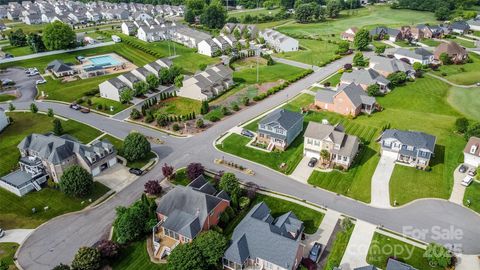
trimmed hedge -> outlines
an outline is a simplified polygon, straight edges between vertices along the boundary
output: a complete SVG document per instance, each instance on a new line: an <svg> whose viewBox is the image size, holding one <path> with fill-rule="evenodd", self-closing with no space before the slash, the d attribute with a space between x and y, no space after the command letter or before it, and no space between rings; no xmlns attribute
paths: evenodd
<svg viewBox="0 0 480 270"><path fill-rule="evenodd" d="M287 81L281 84L271 88L265 92L253 97L254 102L255 101L260 101L271 95L272 95L284 89L290 85L290 84L295 82L307 76L312 73L314 71L310 69L303 72L294 78Z"/></svg>

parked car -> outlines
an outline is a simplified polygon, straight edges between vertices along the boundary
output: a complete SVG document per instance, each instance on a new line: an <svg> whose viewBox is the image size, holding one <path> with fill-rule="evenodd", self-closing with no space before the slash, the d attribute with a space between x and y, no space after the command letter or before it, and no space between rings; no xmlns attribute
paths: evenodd
<svg viewBox="0 0 480 270"><path fill-rule="evenodd" d="M310 258L313 262L317 263L320 257L320 254L322 249L322 245L320 243L316 242L315 242L310 251L309 256L309 260Z"/></svg>
<svg viewBox="0 0 480 270"><path fill-rule="evenodd" d="M42 80L37 80L36 83L36 85L41 84L43 84L47 82L45 79L40 79Z"/></svg>
<svg viewBox="0 0 480 270"><path fill-rule="evenodd" d="M0 238L4 237L5 235L5 231L4 230L0 228Z"/></svg>
<svg viewBox="0 0 480 270"><path fill-rule="evenodd" d="M90 111L90 109L88 108L82 108L80 111L83 113L89 113Z"/></svg>
<svg viewBox="0 0 480 270"><path fill-rule="evenodd" d="M143 174L143 171L141 169L135 168L130 168L129 171L130 173L135 175L139 176Z"/></svg>
<svg viewBox="0 0 480 270"><path fill-rule="evenodd" d="M468 175L473 177L473 175L474 177L477 173L475 169L472 169L467 172Z"/></svg>
<svg viewBox="0 0 480 270"><path fill-rule="evenodd" d="M251 138L253 138L255 136L251 131L244 129L241 131L241 135Z"/></svg>
<svg viewBox="0 0 480 270"><path fill-rule="evenodd" d="M466 176L462 181L461 185L466 186L466 187L470 185L473 181L473 177L469 176Z"/></svg>
<svg viewBox="0 0 480 270"><path fill-rule="evenodd" d="M70 108L76 110L80 110L82 107L79 105L75 103L71 103L73 104L70 104Z"/></svg>
<svg viewBox="0 0 480 270"><path fill-rule="evenodd" d="M459 168L458 171L461 173L465 173L467 171L468 167L462 164Z"/></svg>
<svg viewBox="0 0 480 270"><path fill-rule="evenodd" d="M309 168L310 167L314 167L318 161L318 159L314 157L312 157L308 163Z"/></svg>

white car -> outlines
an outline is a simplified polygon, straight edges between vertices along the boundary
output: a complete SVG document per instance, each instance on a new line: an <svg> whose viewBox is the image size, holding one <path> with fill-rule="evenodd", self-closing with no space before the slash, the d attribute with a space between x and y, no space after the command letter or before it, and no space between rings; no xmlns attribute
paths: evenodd
<svg viewBox="0 0 480 270"><path fill-rule="evenodd" d="M462 181L461 185L462 183L462 185L467 187L468 186L473 182L473 177L469 176L466 176Z"/></svg>
<svg viewBox="0 0 480 270"><path fill-rule="evenodd" d="M5 231L4 230L0 228L0 238L4 237L5 235Z"/></svg>
<svg viewBox="0 0 480 270"><path fill-rule="evenodd" d="M37 80L36 83L36 85L41 84L43 84L47 82L45 79L40 79L42 80Z"/></svg>

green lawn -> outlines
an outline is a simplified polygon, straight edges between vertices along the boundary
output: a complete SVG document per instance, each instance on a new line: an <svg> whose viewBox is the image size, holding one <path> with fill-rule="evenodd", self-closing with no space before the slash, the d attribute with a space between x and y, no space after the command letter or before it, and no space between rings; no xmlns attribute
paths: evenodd
<svg viewBox="0 0 480 270"><path fill-rule="evenodd" d="M156 157L156 156L153 152L149 152L146 156L146 157L140 160L134 161L127 161L127 167L134 168L141 168L147 164L152 159ZM105 135L100 138L102 139L106 139L112 143L117 150L117 154L122 157L123 140L121 140L108 134Z"/></svg>
<svg viewBox="0 0 480 270"><path fill-rule="evenodd" d="M470 208L478 213L480 213L480 183L474 182L468 187L467 187L464 195L463 202L464 205ZM468 206L467 200L469 199L470 203Z"/></svg>
<svg viewBox="0 0 480 270"><path fill-rule="evenodd" d="M191 99L182 97L174 97L159 102L159 104L155 105L154 109L157 114L177 115L186 115L194 112L198 115L200 113L201 101Z"/></svg>
<svg viewBox="0 0 480 270"><path fill-rule="evenodd" d="M258 10L254 9L249 10L233 11L228 12L228 17L234 17L241 20L245 15L255 16L262 15L268 15L272 16L279 12L280 10L280 8L276 8L271 10L263 9Z"/></svg>
<svg viewBox="0 0 480 270"><path fill-rule="evenodd" d="M13 119L13 123L0 133L0 156L5 157L0 160L0 175L4 175L17 168L17 163L20 156L17 146L24 137L32 133L46 133L52 131L53 124L51 124L52 118L42 114L35 114L29 113L16 112L7 114ZM74 136L83 143L87 143L100 135L101 131L72 120L67 121L62 121L62 125L65 133Z"/></svg>
<svg viewBox="0 0 480 270"><path fill-rule="evenodd" d="M321 84L330 83L330 86L335 87L333 86L337 86L340 82L340 80L343 74L341 73L336 73L327 79L321 82Z"/></svg>
<svg viewBox="0 0 480 270"><path fill-rule="evenodd" d="M12 46L6 46L2 48L2 50L3 52L8 53L16 57L32 54L33 52L29 46L18 47Z"/></svg>
<svg viewBox="0 0 480 270"><path fill-rule="evenodd" d="M303 69L280 63L276 63L270 66L261 63L259 66L259 79L258 83L275 82L281 79L288 80L296 77L305 70ZM240 83L253 84L257 83L257 71L256 67L255 62L242 62L240 63L235 63L234 66L236 70L233 75L234 82Z"/></svg>
<svg viewBox="0 0 480 270"><path fill-rule="evenodd" d="M300 44L300 50L293 52L289 52L279 53L275 54L275 56L304 63L318 66L322 66L330 62L336 56L335 51L339 48L336 44L325 41L306 39L298 39Z"/></svg>
<svg viewBox="0 0 480 270"><path fill-rule="evenodd" d="M470 53L469 56L473 61L473 63L468 63L461 65L444 65L440 66L439 70L434 72L437 75L442 76L443 72L447 74L445 78L454 83L462 85L471 85L476 83L480 81L480 56L474 53Z"/></svg>
<svg viewBox="0 0 480 270"><path fill-rule="evenodd" d="M400 40L393 43L401 47L415 47L415 45L409 43L408 41L404 40Z"/></svg>
<svg viewBox="0 0 480 270"><path fill-rule="evenodd" d="M138 66L142 66L149 62L153 61L157 59L153 56L123 43L115 43L117 44L106 46L100 47L77 51L59 54L40 57L32 59L16 61L7 63L0 64L0 68L15 67L13 66L24 67L37 67L42 73L45 68L47 64L56 59L61 60L67 63L76 63L75 56L91 56L104 54L109 53L116 53Z"/></svg>
<svg viewBox="0 0 480 270"><path fill-rule="evenodd" d="M476 48L474 41L468 41L463 39L457 38L451 39L453 38L450 38L445 40L448 40L453 41L466 48Z"/></svg>
<svg viewBox="0 0 480 270"><path fill-rule="evenodd" d="M47 95L46 99L68 102L73 102L78 100L87 95L87 93L97 89L99 84L109 79L120 76L117 74L111 74L109 75L99 76L94 78L82 79L70 82L62 82L59 80L54 79L50 76L46 76L47 83L39 85L39 95L41 95L42 91ZM98 105L102 105L103 110L98 110L110 114L115 114L129 107L131 105L121 103L116 101L94 96L90 96L88 97L92 102L92 106L88 106L87 102L82 102L81 105L96 109ZM113 107L113 111L110 110L111 106Z"/></svg>
<svg viewBox="0 0 480 270"><path fill-rule="evenodd" d="M156 264L151 262L149 256L147 252L146 240L140 241L131 243L121 250L120 254L111 266L115 270L166 270L168 265L164 264Z"/></svg>
<svg viewBox="0 0 480 270"><path fill-rule="evenodd" d="M171 180L172 184L184 186L187 186L190 182L190 181L187 177L186 172L186 168L184 168L177 170L175 173L175 177L172 179Z"/></svg>
<svg viewBox="0 0 480 270"><path fill-rule="evenodd" d="M9 33L18 29L22 29L24 33L29 34L27 33L36 32L42 31L46 24L42 23L43 24L36 24L28 25L22 22L16 22L14 23L9 23L8 22L7 27L12 28L5 31L3 32L8 33Z"/></svg>
<svg viewBox="0 0 480 270"><path fill-rule="evenodd" d="M239 212L229 223L227 227L224 230L224 234L230 237L233 232L235 228L246 215L250 210L254 206L262 201L267 204L271 211L271 215L275 218L290 211L292 211L297 217L299 219L304 222L305 230L303 231L307 234L312 234L316 232L322 221L325 213L320 212L299 204L278 198L257 193L256 197L251 203L249 208Z"/></svg>
<svg viewBox="0 0 480 270"><path fill-rule="evenodd" d="M478 98L480 95L480 88L467 88L469 89L462 88L452 87L448 96L448 100L452 106L465 115L469 118L474 119L480 119L480 99Z"/></svg>
<svg viewBox="0 0 480 270"><path fill-rule="evenodd" d="M367 257L367 263L368 263L385 270L389 257L394 257L418 269L427 270L440 270L440 267L431 267L425 257L423 257L425 250L399 240L392 238L379 233L375 233L372 240Z"/></svg>
<svg viewBox="0 0 480 270"><path fill-rule="evenodd" d="M354 229L354 223L353 225L345 230L346 229L343 229L336 234L336 237L332 247L328 256L328 258L324 267L324 270L333 270L334 268L339 266L343 257L348 244L349 240Z"/></svg>
<svg viewBox="0 0 480 270"><path fill-rule="evenodd" d="M420 42L428 46L433 47L437 47L442 42L438 41L431 39L423 39L421 40L420 41Z"/></svg>
<svg viewBox="0 0 480 270"><path fill-rule="evenodd" d="M0 102L4 102L6 101L13 100L17 97L16 96L8 94L0 94Z"/></svg>
<svg viewBox="0 0 480 270"><path fill-rule="evenodd" d="M8 265L10 267L6 269L17 269L14 264L13 258L15 254L15 253L19 246L17 243L12 243L8 242L6 243L0 243L0 261L2 261Z"/></svg>

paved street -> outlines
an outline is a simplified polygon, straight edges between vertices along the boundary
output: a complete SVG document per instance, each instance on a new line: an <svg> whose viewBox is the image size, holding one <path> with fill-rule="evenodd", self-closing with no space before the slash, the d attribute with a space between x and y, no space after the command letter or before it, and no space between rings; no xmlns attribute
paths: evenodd
<svg viewBox="0 0 480 270"><path fill-rule="evenodd" d="M351 55L324 67L280 92L218 123L204 132L188 139L170 136L148 128L93 113L85 114L69 109L66 105L46 102L37 102L38 107L45 112L49 108L54 109L55 113L99 128L118 137L123 138L133 130L159 138L166 143L159 145L153 145L152 149L160 156L160 164L167 163L177 168L192 162L202 162L205 167L215 170L229 171L229 169L220 165L214 164L213 159L222 157L255 171L255 177L234 172L245 182L251 181L265 188L294 196L374 224L381 224L387 228L399 232L413 228L426 231L425 238L420 240L430 241L436 236L433 232L435 228L447 229L452 228L460 230L464 236L459 239L439 239L441 243L454 243L463 247L464 254L480 254L480 229L480 216L468 209L444 200L421 200L400 208L392 209L384 209L376 208L354 200L295 181L289 177L256 164L216 150L213 145L213 140L232 128L256 116L277 106L312 84L326 77L351 60ZM147 180L161 177L161 166L156 166L150 172L138 179L101 205L84 211L56 218L36 230L25 242L19 250L18 261L24 269L47 270L60 263L69 263L79 247L92 245L108 232L115 215L114 209L121 205L126 206L137 200L143 191L143 185ZM18 109L28 109L29 102L15 103ZM418 231L411 230L407 233L412 234Z"/></svg>

